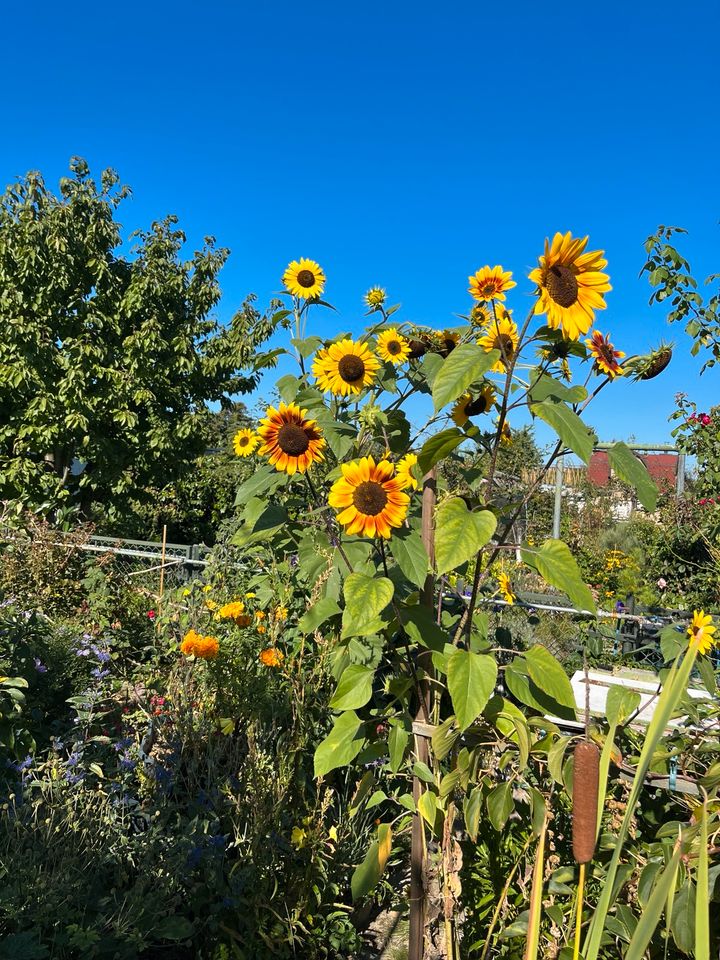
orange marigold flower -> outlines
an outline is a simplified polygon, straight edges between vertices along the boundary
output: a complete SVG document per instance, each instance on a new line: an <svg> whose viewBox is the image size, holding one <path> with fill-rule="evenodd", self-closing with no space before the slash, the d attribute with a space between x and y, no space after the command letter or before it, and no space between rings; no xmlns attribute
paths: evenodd
<svg viewBox="0 0 720 960"><path fill-rule="evenodd" d="M181 652L186 656L194 656L199 659L213 659L218 655L219 649L219 641L215 637L202 635L191 629L185 636L181 644Z"/></svg>
<svg viewBox="0 0 720 960"><path fill-rule="evenodd" d="M282 651L275 647L269 647L262 650L259 655L259 658L262 664L269 667L279 667L282 663L284 659L284 655Z"/></svg>
<svg viewBox="0 0 720 960"><path fill-rule="evenodd" d="M245 604L241 601L233 601L222 606L216 615L216 619L225 619L232 620L237 626L246 626L251 622L251 618L245 611Z"/></svg>

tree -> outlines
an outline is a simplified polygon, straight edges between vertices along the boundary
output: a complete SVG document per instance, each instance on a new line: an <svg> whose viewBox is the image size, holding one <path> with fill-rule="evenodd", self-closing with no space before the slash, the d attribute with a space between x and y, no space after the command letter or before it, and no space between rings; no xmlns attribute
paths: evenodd
<svg viewBox="0 0 720 960"><path fill-rule="evenodd" d="M225 327L209 316L221 296L217 276L229 253L208 237L188 261L180 259L185 236L172 215L135 234L129 256L115 212L129 192L112 169L103 171L98 188L85 161L75 157L56 197L46 187L41 174L32 172L8 187L0 202L0 415L0 497L37 505L80 504L86 513L94 500L110 505L181 476L205 447L210 402L225 404L233 394L246 393L255 387L259 368L274 363L274 353L254 354L285 315L261 316L249 298Z"/></svg>

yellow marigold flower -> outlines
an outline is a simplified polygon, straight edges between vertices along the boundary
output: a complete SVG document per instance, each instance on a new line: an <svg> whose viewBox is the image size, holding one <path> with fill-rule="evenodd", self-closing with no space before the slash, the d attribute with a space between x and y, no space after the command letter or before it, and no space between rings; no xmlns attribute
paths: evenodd
<svg viewBox="0 0 720 960"><path fill-rule="evenodd" d="M270 405L257 431L263 443L259 451L260 455L268 457L269 462L279 471L292 475L297 472L304 473L315 461L324 460L323 450L325 442L316 421L306 418L307 411L292 403L287 405L281 401L277 410Z"/></svg>
<svg viewBox="0 0 720 960"><path fill-rule="evenodd" d="M282 651L275 647L269 647L262 650L259 655L259 658L262 664L269 667L277 667L281 665L284 659L284 655Z"/></svg>
<svg viewBox="0 0 720 960"><path fill-rule="evenodd" d="M251 599L256 597L256 593L252 592L248 592L244 595L246 599Z"/></svg>
<svg viewBox="0 0 720 960"><path fill-rule="evenodd" d="M695 609L691 623L687 630L690 646L696 645L699 654L707 654L715 644L717 642L713 635L718 628L713 624L713 619L711 615L706 615L703 610L698 611Z"/></svg>
<svg viewBox="0 0 720 960"><path fill-rule="evenodd" d="M284 606L278 606L274 612L274 617L275 621L281 622L286 620L288 616L288 608Z"/></svg>
<svg viewBox="0 0 720 960"><path fill-rule="evenodd" d="M232 620L238 626L247 626L251 622L251 618L245 611L245 604L241 601L233 601L222 606L216 615L217 619L225 619Z"/></svg>
<svg viewBox="0 0 720 960"><path fill-rule="evenodd" d="M377 341L378 354L383 360L388 361L397 366L407 360L410 352L409 342L394 327L379 334Z"/></svg>
<svg viewBox="0 0 720 960"><path fill-rule="evenodd" d="M257 632L260 634L265 634L267 629L264 624L261 624L257 626Z"/></svg>
<svg viewBox="0 0 720 960"><path fill-rule="evenodd" d="M302 257L299 261L292 261L288 266L283 274L282 281L288 291L295 296L304 299L310 299L318 297L323 293L326 278L322 269L315 261Z"/></svg>
<svg viewBox="0 0 720 960"><path fill-rule="evenodd" d="M318 351L313 362L312 370L319 388L324 392L328 391L339 396L359 395L362 389L372 384L381 364L364 342L357 342L350 339L345 339L339 342L332 343L328 348Z"/></svg>
<svg viewBox="0 0 720 960"><path fill-rule="evenodd" d="M180 648L182 653L186 656L194 656L199 659L212 659L216 657L219 651L219 641L215 637L202 635L192 629L185 635Z"/></svg>
<svg viewBox="0 0 720 960"><path fill-rule="evenodd" d="M205 584L203 587L203 591L206 592L210 592L212 589L212 585L210 584Z"/></svg>
<svg viewBox="0 0 720 960"><path fill-rule="evenodd" d="M256 619L259 621L266 619L266 614L263 610L258 610L255 614Z"/></svg>
<svg viewBox="0 0 720 960"><path fill-rule="evenodd" d="M236 433L233 439L233 445L235 453L239 456L246 457L252 454L258 446L259 438L253 430L247 428L243 428Z"/></svg>
<svg viewBox="0 0 720 960"><path fill-rule="evenodd" d="M401 489L406 489L408 488L417 489L419 483L415 469L418 462L418 458L415 454L409 453L399 461L396 467L396 478L401 481Z"/></svg>
<svg viewBox="0 0 720 960"><path fill-rule="evenodd" d="M393 476L394 468L390 462L383 460L376 465L372 456L341 465L342 477L333 484L328 497L328 504L339 511L337 521L345 527L348 534L358 534L369 537L380 536L386 538L391 537L391 527L400 527L407 514L409 496L402 492L402 479Z"/></svg>
<svg viewBox="0 0 720 960"><path fill-rule="evenodd" d="M217 608L217 604L214 600L210 599L206 599L205 603L207 608L211 611L213 611Z"/></svg>
<svg viewBox="0 0 720 960"><path fill-rule="evenodd" d="M603 294L612 289L607 274L601 271L608 265L601 251L584 252L590 237L574 240L571 233L562 234L558 232L554 236L551 244L546 238L544 255L539 257L539 266L530 273L529 277L537 286L538 301L535 310L536 314L546 314L549 328L562 329L564 337L576 341L589 330L594 320L596 310L605 309L606 305Z"/></svg>
<svg viewBox="0 0 720 960"><path fill-rule="evenodd" d="M594 359L594 366L597 371L605 373L612 379L618 376L622 376L625 372L617 361L625 356L624 351L616 351L609 339L610 334L604 335L596 330L590 339L586 339L585 343Z"/></svg>
<svg viewBox="0 0 720 960"><path fill-rule="evenodd" d="M183 589L182 594L183 597L187 597L191 595L191 590L187 589Z"/></svg>
<svg viewBox="0 0 720 960"><path fill-rule="evenodd" d="M505 601L510 604L514 603L516 596L512 590L510 577L504 572L499 572L498 579L499 589Z"/></svg>
<svg viewBox="0 0 720 960"><path fill-rule="evenodd" d="M486 265L478 270L474 275L468 278L470 283L469 292L478 302L487 302L493 300L504 301L506 291L513 288L517 285L512 279L512 272L504 271L501 266L490 267Z"/></svg>
<svg viewBox="0 0 720 960"><path fill-rule="evenodd" d="M510 312L505 310L498 310L497 319L493 319L485 329L484 336L479 339L478 343L488 353L494 350L500 351L500 357L492 367L492 371L502 373L508 365L514 360L519 344L519 335L517 325L512 321Z"/></svg>
<svg viewBox="0 0 720 960"><path fill-rule="evenodd" d="M371 309L376 310L385 303L386 297L386 289L376 286L369 289L364 296L365 304Z"/></svg>

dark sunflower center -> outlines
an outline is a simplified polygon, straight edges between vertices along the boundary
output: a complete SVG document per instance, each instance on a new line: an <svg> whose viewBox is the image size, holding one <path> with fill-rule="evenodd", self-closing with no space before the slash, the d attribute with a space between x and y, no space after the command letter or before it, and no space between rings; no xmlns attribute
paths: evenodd
<svg viewBox="0 0 720 960"><path fill-rule="evenodd" d="M501 351L501 355L505 358L512 359L513 351L513 342L511 337L506 334L498 334L495 339L495 348Z"/></svg>
<svg viewBox="0 0 720 960"><path fill-rule="evenodd" d="M297 281L303 288L311 288L315 283L315 276L311 270L303 269L298 272Z"/></svg>
<svg viewBox="0 0 720 960"><path fill-rule="evenodd" d="M546 279L546 287L553 301L562 307L567 308L573 305L578 300L578 283L574 271L568 266L557 264L549 269Z"/></svg>
<svg viewBox="0 0 720 960"><path fill-rule="evenodd" d="M240 446L244 446L248 445L250 439L246 436L244 436L239 439Z"/></svg>
<svg viewBox="0 0 720 960"><path fill-rule="evenodd" d="M493 282L487 282L482 289L482 291L485 296L489 296L493 294L496 290L496 284Z"/></svg>
<svg viewBox="0 0 720 960"><path fill-rule="evenodd" d="M338 371L343 380L348 383L354 383L362 379L365 373L365 364L358 356L350 354L343 357L338 364Z"/></svg>
<svg viewBox="0 0 720 960"><path fill-rule="evenodd" d="M310 438L304 429L297 424L291 423L282 426L278 431L277 440L278 445L283 452L288 455L297 457L306 452L310 444Z"/></svg>
<svg viewBox="0 0 720 960"><path fill-rule="evenodd" d="M472 416L484 413L488 408L488 401L485 396L481 395L466 405L464 411L468 416Z"/></svg>
<svg viewBox="0 0 720 960"><path fill-rule="evenodd" d="M391 340L386 344L386 348L388 352L392 355L396 355L402 352L402 346L399 341L395 340Z"/></svg>
<svg viewBox="0 0 720 960"><path fill-rule="evenodd" d="M359 484L355 489L353 495L353 503L355 507L360 513L371 516L375 516L381 513L388 501L388 496L381 484L375 481L366 481Z"/></svg>

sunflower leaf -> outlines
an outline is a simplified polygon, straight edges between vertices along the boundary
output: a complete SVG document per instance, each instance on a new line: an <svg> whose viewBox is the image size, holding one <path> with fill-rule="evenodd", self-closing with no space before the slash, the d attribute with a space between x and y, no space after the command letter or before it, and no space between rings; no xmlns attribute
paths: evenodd
<svg viewBox="0 0 720 960"><path fill-rule="evenodd" d="M346 577L344 588L345 608L343 615L343 637L364 635L369 625L376 625L380 614L391 601L394 593L394 586L391 580L384 577L375 577L355 572Z"/></svg>
<svg viewBox="0 0 720 960"><path fill-rule="evenodd" d="M432 392L435 411L442 409L445 405L458 399L472 383L477 381L496 363L500 356L499 350L487 352L477 344L462 344L453 350L444 361L433 381Z"/></svg>
<svg viewBox="0 0 720 960"><path fill-rule="evenodd" d="M497 520L494 514L487 510L471 512L461 498L455 497L445 501L438 507L436 519L436 539L435 546L437 574L441 575L455 569L475 556L481 548L487 544L495 532Z"/></svg>
<svg viewBox="0 0 720 960"><path fill-rule="evenodd" d="M419 587L423 587L428 572L429 566L428 556L422 541L421 534L416 530L402 528L395 532L390 540L390 550L401 571L410 582Z"/></svg>
<svg viewBox="0 0 720 960"><path fill-rule="evenodd" d="M322 777L332 770L349 764L362 749L364 741L364 735L359 735L361 728L361 721L354 711L347 711L338 716L329 734L317 747L314 757L314 774L316 778Z"/></svg>
<svg viewBox="0 0 720 960"><path fill-rule="evenodd" d="M627 445L622 442L617 442L607 450L609 460L612 468L617 475L634 488L642 505L650 512L654 511L657 502L658 490L645 465L639 458L635 456Z"/></svg>
<svg viewBox="0 0 720 960"><path fill-rule="evenodd" d="M434 465L449 454L461 443L466 439L466 435L456 427L441 432L429 438L424 444L418 458L418 466L423 474L427 473Z"/></svg>
<svg viewBox="0 0 720 960"><path fill-rule="evenodd" d="M487 703L493 691L497 676L497 664L492 656L477 654L470 651L458 648L447 657L447 674L448 688L459 727L462 731L475 721Z"/></svg>
<svg viewBox="0 0 720 960"><path fill-rule="evenodd" d="M581 419L573 410L564 403L548 397L540 402L530 404L531 413L545 422L553 429L565 446L572 450L587 464L590 459L596 440L595 434Z"/></svg>
<svg viewBox="0 0 720 960"><path fill-rule="evenodd" d="M569 548L564 542L554 539L548 539L538 549L525 546L522 550L522 560L537 571L546 582L567 594L570 600L579 610L588 611L594 614L597 609L589 588L583 581L578 565Z"/></svg>

